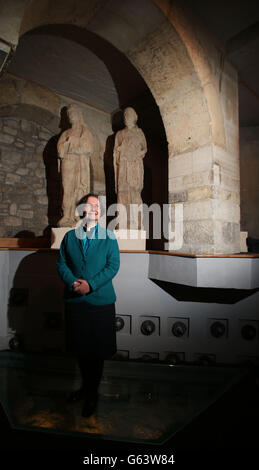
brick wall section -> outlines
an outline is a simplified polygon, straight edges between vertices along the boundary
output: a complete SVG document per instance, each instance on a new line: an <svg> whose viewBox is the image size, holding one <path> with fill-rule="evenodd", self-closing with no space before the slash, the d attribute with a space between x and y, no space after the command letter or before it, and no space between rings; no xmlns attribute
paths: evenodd
<svg viewBox="0 0 259 470"><path fill-rule="evenodd" d="M52 136L52 134L49 130L38 124L23 119L11 118L0 118L0 179L1 183L0 202L0 235L3 237L15 237L19 231L30 231L37 236L42 235L43 230L48 224L48 201L46 183L46 172L43 157L43 152Z"/></svg>

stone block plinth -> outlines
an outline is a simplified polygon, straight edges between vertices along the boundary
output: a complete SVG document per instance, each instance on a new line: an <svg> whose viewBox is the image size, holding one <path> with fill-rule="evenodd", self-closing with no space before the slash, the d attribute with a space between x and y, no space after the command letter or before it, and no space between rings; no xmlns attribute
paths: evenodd
<svg viewBox="0 0 259 470"><path fill-rule="evenodd" d="M122 229L118 230L115 230L114 233L117 239L119 247L120 250L133 251L139 251L146 250L146 231L142 230L133 230Z"/></svg>
<svg viewBox="0 0 259 470"><path fill-rule="evenodd" d="M60 247L60 245L65 235L68 231L72 229L71 227L60 227L56 228L56 227L51 229L51 249L59 249Z"/></svg>

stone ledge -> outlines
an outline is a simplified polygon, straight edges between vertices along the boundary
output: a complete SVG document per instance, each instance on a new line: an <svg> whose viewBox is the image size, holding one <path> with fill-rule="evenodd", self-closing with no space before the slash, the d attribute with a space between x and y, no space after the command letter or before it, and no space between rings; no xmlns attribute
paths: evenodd
<svg viewBox="0 0 259 470"><path fill-rule="evenodd" d="M259 254L248 253L244 253L225 255L199 255L151 250L119 250L123 254L135 254L148 256L149 268L148 278L156 280L164 281L187 286L209 288L250 290L259 288ZM17 251L37 252L37 251L54 253L55 257L58 253L57 249L38 247L19 247L15 246L3 247L1 244L2 239L0 237L0 252Z"/></svg>
<svg viewBox="0 0 259 470"><path fill-rule="evenodd" d="M254 289L259 288L259 256L250 257L246 255L241 257L240 255L234 256L201 256L194 257L174 256L150 253L149 262L149 278L162 281L165 281L188 286L208 288L235 289Z"/></svg>
<svg viewBox="0 0 259 470"><path fill-rule="evenodd" d="M0 237L0 250L35 250L42 249L51 251L53 249L50 245L50 239L46 237L22 238L14 238ZM178 257L195 258L259 258L259 253L246 252L223 254L191 253L170 251L164 250L133 250L121 249L120 252L128 252L156 254L168 256Z"/></svg>

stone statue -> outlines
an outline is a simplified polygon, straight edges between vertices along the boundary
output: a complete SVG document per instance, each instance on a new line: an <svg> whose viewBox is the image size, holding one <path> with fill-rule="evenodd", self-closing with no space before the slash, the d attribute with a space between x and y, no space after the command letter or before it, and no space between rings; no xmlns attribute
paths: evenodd
<svg viewBox="0 0 259 470"><path fill-rule="evenodd" d="M130 209L130 204L142 204L141 192L144 184L144 174L143 159L147 151L147 145L144 133L137 125L137 120L138 116L133 108L129 107L124 110L124 122L126 127L122 130L118 131L115 138L114 153L115 191L117 195L117 204L123 204L127 210L127 221L119 214L119 228L122 229L130 228L141 229L142 225L135 217Z"/></svg>
<svg viewBox="0 0 259 470"><path fill-rule="evenodd" d="M62 133L57 143L57 147L59 162L59 170L61 174L63 193L62 205L63 215L58 224L59 227L73 227L78 219L75 214L76 204L84 195L90 192L90 158L94 150L94 138L84 121L81 109L77 106L73 104L68 106L67 113L71 126L72 127Z"/></svg>

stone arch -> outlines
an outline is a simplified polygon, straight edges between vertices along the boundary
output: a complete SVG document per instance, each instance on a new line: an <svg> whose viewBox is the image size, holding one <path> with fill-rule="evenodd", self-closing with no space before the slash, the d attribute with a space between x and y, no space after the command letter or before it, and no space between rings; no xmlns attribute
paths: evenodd
<svg viewBox="0 0 259 470"><path fill-rule="evenodd" d="M121 15L109 16L109 27L98 26L98 35L109 42L126 56L144 79L159 108L167 138L169 158L169 202L174 203L182 202L184 206L184 240L182 251L194 253L224 253L238 252L240 248L239 179L237 118L236 78L235 71L226 65L225 79L221 81L221 52L218 54L214 43L211 48L203 42L206 38L196 26L194 18L190 18L187 10L181 6L181 1L157 0L146 0L145 5L151 4L164 13L163 20L151 31L139 40L125 46L119 34L113 34L113 27L119 31ZM86 2L80 0L51 2L44 0L40 4L34 0L24 12L18 36L33 28L52 23L58 24L65 23L78 26L86 31L90 20L98 10L104 12L107 2L103 0L93 0ZM226 107L233 105L235 110L233 119L228 119ZM135 22L140 21L137 14L131 16L133 31ZM220 89L221 83L225 81L225 96L223 97ZM227 87L233 88L226 101ZM142 1L133 3L140 6ZM126 10L125 2L120 2Z"/></svg>
<svg viewBox="0 0 259 470"><path fill-rule="evenodd" d="M183 8L179 1L171 2L169 0L152 0L164 13L179 35L184 44L193 63L202 85L207 102L211 121L211 130L213 143L225 148L226 144L226 139L223 114L219 95L221 79L212 69L208 59L208 50L206 50L206 40L204 41L202 37L204 28L199 24L199 28L195 28L195 22L187 8ZM224 64L224 53L221 52L219 59L222 63L219 68ZM201 32L198 38L197 31Z"/></svg>
<svg viewBox="0 0 259 470"><path fill-rule="evenodd" d="M18 234L18 229L24 226L37 235L44 233L45 237L50 235L50 226L55 226L60 217L61 207L61 176L58 168L57 149L57 143L61 133L69 127L66 110L67 103L63 101L59 95L45 87L9 74L0 81L0 160L8 161L8 166L5 165L2 177L2 190L7 193L4 198L2 216L6 214L1 232L10 236ZM100 150L98 138L94 134L94 150L91 163L91 171L93 171L93 160L95 164L94 168L95 182L103 189L103 184L98 179L102 179L101 168L99 162ZM24 208L16 210L12 208L17 206L13 198L17 197L17 193L10 185L14 186L17 182L17 192L22 191L18 202L25 206L31 207L26 211ZM19 230L20 236L24 236L24 230ZM11 217L7 216L10 209Z"/></svg>
<svg viewBox="0 0 259 470"><path fill-rule="evenodd" d="M175 155L206 144L211 141L211 126L210 103L203 89L203 85L193 60L194 54L189 54L188 43L188 38L182 34L177 22L172 22L171 17L168 13L168 5L164 2L150 0L150 3L156 3L165 16L163 25L146 38L141 43L127 50L125 54L146 82L159 108L165 129L169 148L169 155ZM77 0L71 6L71 0L65 0L61 2L49 2L49 0L44 0L41 2L33 1L24 12L20 27L20 36L31 30L45 25L66 24L80 27L87 31L87 25L98 9L107 2L101 0L88 2ZM99 35L108 41L120 51L122 50L119 37L113 38L110 30L106 31L99 31ZM177 85L172 85L172 77L176 77ZM179 98L184 102L184 106L179 105ZM114 16L113 21L119 21ZM172 104L175 99L178 103ZM199 115L199 124L196 122Z"/></svg>
<svg viewBox="0 0 259 470"><path fill-rule="evenodd" d="M23 103L24 104L16 103L18 104L0 106L0 118L15 119L23 119L27 121L34 122L38 125L44 128L48 131L53 133L57 131L60 119L57 115L53 114L50 110L44 109L39 106Z"/></svg>

